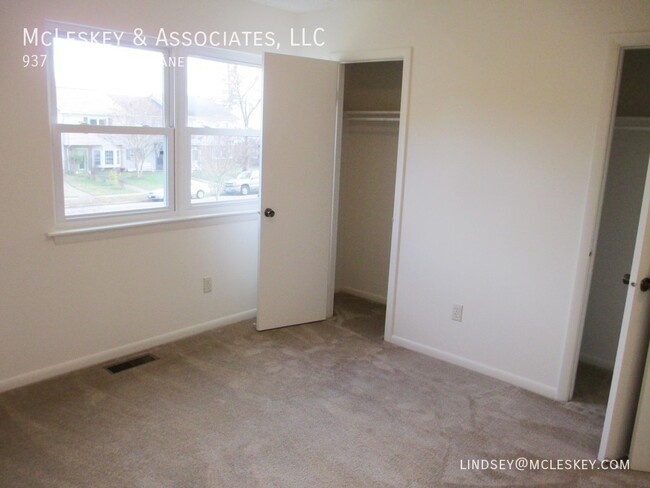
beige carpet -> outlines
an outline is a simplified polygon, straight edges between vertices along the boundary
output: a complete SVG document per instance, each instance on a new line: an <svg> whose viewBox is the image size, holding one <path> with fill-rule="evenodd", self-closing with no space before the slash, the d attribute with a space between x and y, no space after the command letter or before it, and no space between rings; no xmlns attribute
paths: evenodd
<svg viewBox="0 0 650 488"><path fill-rule="evenodd" d="M98 366L0 395L0 487L156 487L353 487L574 486L595 487L650 486L650 475L636 472L476 470L463 469L471 459L594 459L597 450L604 408L581 402L560 404L494 380L392 345L381 340L384 308L349 296L338 297L336 318L325 322L258 333L250 322L233 325L152 350L159 360L113 375Z"/></svg>

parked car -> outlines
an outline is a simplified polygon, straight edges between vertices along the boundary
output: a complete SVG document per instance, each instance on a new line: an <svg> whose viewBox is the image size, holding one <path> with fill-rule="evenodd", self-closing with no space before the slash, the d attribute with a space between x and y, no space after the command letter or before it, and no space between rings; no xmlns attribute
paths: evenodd
<svg viewBox="0 0 650 488"><path fill-rule="evenodd" d="M205 196L213 192L209 184L202 181L191 179L191 199L201 199Z"/></svg>
<svg viewBox="0 0 650 488"><path fill-rule="evenodd" d="M229 194L236 194L247 195L250 193L255 193L259 192L260 182L260 175L258 170L248 170L240 173L236 178L228 180L224 185L224 193Z"/></svg>
<svg viewBox="0 0 650 488"><path fill-rule="evenodd" d="M212 191L209 184L205 182L193 179L191 182L191 199L201 199L213 192ZM152 201L164 201L165 190L161 188L148 192L147 198Z"/></svg>
<svg viewBox="0 0 650 488"><path fill-rule="evenodd" d="M162 188L151 191L149 191L147 195L147 198L152 201L163 201L164 199L165 192L163 188Z"/></svg>

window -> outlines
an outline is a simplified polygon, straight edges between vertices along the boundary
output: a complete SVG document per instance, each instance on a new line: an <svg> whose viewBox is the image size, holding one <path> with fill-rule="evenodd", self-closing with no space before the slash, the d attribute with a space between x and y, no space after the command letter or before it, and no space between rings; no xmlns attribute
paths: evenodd
<svg viewBox="0 0 650 488"><path fill-rule="evenodd" d="M57 26L59 37L54 40L51 55L51 70L55 173L57 226L64 228L81 228L113 223L147 221L203 214L216 214L237 210L257 210L259 180L246 182L240 177L243 171L259 171L260 159L259 151L261 118L261 70L258 57L216 50L184 51L156 46L155 39L143 46L128 44L125 34L119 45L91 43L75 37L73 33L83 29ZM168 68L168 59L184 57L183 68Z"/></svg>

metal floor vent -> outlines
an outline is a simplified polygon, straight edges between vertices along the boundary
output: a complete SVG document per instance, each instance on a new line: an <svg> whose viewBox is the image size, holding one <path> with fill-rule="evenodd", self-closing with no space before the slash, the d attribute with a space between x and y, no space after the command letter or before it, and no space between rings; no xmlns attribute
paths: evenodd
<svg viewBox="0 0 650 488"><path fill-rule="evenodd" d="M105 367L105 369L114 374L157 360L158 358L150 354L144 354L119 363L114 364L110 366Z"/></svg>

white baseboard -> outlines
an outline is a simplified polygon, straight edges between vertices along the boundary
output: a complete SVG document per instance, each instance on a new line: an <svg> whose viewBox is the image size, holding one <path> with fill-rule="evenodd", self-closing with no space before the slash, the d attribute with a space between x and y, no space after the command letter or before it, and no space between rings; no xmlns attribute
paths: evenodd
<svg viewBox="0 0 650 488"><path fill-rule="evenodd" d="M400 346L465 368L506 382L533 392L548 398L558 400L558 389L548 385L544 384L489 366L443 351L394 335L390 338L389 342Z"/></svg>
<svg viewBox="0 0 650 488"><path fill-rule="evenodd" d="M593 356L585 354L580 354L579 360L584 363L604 369L611 371L613 371L615 362L612 360L608 360Z"/></svg>
<svg viewBox="0 0 650 488"><path fill-rule="evenodd" d="M335 292L341 292L346 293L378 303L385 304L387 303L387 297L374 294L357 289L349 287L338 287Z"/></svg>
<svg viewBox="0 0 650 488"><path fill-rule="evenodd" d="M257 311L253 309L206 322L139 341L114 348L64 362L2 380L0 380L0 392L5 391L41 381L73 371L99 364L124 356L136 353L141 351L203 332L250 319L255 317Z"/></svg>

